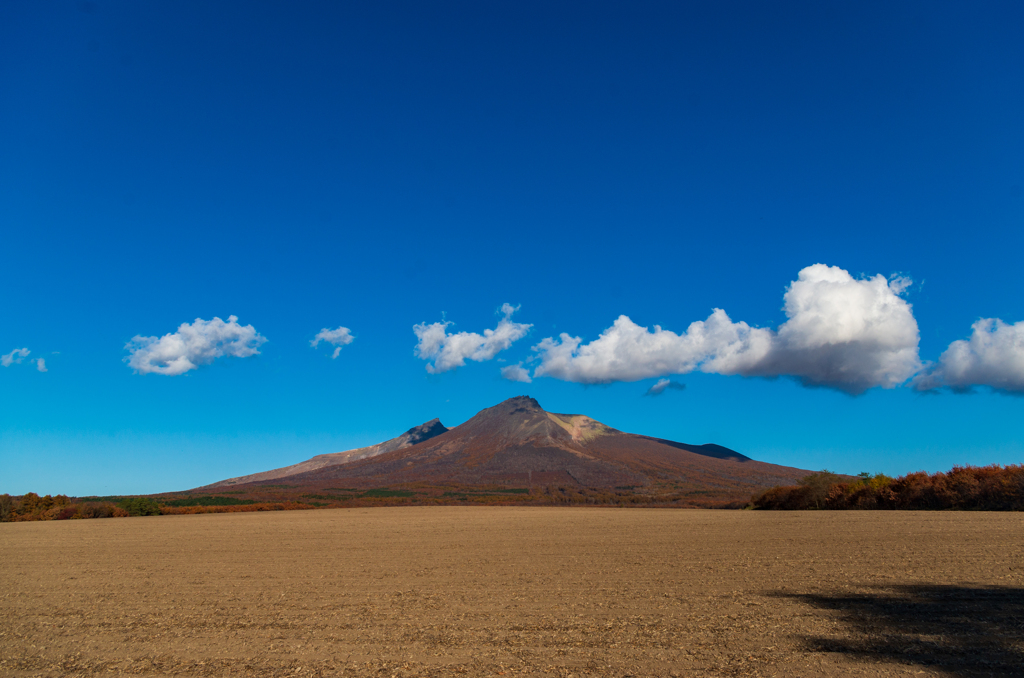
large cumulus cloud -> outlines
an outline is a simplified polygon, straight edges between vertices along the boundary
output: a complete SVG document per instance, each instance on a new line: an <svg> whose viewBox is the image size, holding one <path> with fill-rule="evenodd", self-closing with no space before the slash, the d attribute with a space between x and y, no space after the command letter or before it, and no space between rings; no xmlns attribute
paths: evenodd
<svg viewBox="0 0 1024 678"><path fill-rule="evenodd" d="M876 385L889 389L905 382L921 368L918 352L919 331L910 306L901 295L911 282L905 278L887 279L881 275L858 280L841 268L817 264L803 269L784 295L786 322L775 331L732 321L725 311L716 308L706 320L693 322L681 335L655 325L653 331L638 325L623 314L595 340L584 345L581 338L562 333L558 339L546 338L534 347L541 361L533 374L588 384L627 381L695 371L732 375L771 377L790 376L809 386L829 387L856 395Z"/></svg>
<svg viewBox="0 0 1024 678"><path fill-rule="evenodd" d="M426 367L427 371L432 374L445 372L464 365L466 360L485 361L492 359L498 353L510 347L512 343L526 335L532 325L512 322L510 317L519 309L506 303L501 308L502 318L495 329L485 329L482 334L471 332L448 333L447 329L452 322L421 323L414 326L413 330L419 340L414 350L417 357L429 361Z"/></svg>
<svg viewBox="0 0 1024 678"><path fill-rule="evenodd" d="M954 341L940 357L937 363L929 366L913 380L913 387L920 391L929 391L945 387L961 392L969 391L976 386L987 386L1006 393L1024 394L1024 322L1008 324L998 319L987 318L979 320L972 325L972 333L969 339Z"/></svg>
<svg viewBox="0 0 1024 678"><path fill-rule="evenodd" d="M750 327L745 322L733 323L724 311L716 309L707 320L694 322L681 335L654 325L653 331L638 325L625 315L621 316L593 342L584 345L581 338L562 333L559 339L546 338L533 348L539 353L541 363L535 370L534 377L549 376L568 381L590 384L637 380L668 374L682 374L694 371L710 360L733 364L755 361L769 350L770 331Z"/></svg>
<svg viewBox="0 0 1024 678"><path fill-rule="evenodd" d="M197 318L193 323L182 323L176 332L159 337L136 336L124 347L131 353L124 359L137 374L153 373L173 376L182 374L224 356L243 358L259 354L258 348L267 341L252 325L241 326L236 316L231 315L226 322L216 317L209 321Z"/></svg>

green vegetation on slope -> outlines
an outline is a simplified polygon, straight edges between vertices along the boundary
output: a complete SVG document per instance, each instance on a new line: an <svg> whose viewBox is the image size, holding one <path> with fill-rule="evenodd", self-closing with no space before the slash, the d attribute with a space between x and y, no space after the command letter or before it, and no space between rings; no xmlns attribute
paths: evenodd
<svg viewBox="0 0 1024 678"><path fill-rule="evenodd" d="M227 506L248 505L256 503L253 499L241 499L234 497L204 495L206 496L190 496L183 498L163 501L165 506L180 507L213 506Z"/></svg>

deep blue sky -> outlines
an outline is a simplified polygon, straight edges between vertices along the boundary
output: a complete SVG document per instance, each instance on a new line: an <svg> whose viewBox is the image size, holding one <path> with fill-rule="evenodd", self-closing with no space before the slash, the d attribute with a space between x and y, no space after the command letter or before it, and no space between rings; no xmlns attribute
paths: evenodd
<svg viewBox="0 0 1024 678"><path fill-rule="evenodd" d="M756 327L779 328L784 294L801 269L821 262L858 276L903 274L915 282L904 295L920 328L920 359L933 362L980 317L1024 322L1024 39L1024 5L1018 2L740 3L67 3L1 2L0 27L0 354L24 347L47 362L44 374L27 360L0 369L0 492L103 494L181 489L383 440L436 416L449 427L512 395L531 394L549 411L584 413L619 429L693 443L717 442L764 461L816 469L897 473L1024 460L1023 398L978 387L970 394L874 388L858 396L793 381L695 373L672 377L687 387L644 398L655 379L588 386L543 376L526 385L501 379L498 368L528 359L539 340L565 332L591 342L620 315L680 333L718 307ZM162 336L189 322L231 315L269 340L250 358L223 357L182 375L137 374L124 363L133 336ZM451 332L495 328L503 302L521 306L514 319L534 327L498 357L433 376L414 354L413 324L452 320ZM335 358L308 343L321 328L349 327L355 339Z"/></svg>

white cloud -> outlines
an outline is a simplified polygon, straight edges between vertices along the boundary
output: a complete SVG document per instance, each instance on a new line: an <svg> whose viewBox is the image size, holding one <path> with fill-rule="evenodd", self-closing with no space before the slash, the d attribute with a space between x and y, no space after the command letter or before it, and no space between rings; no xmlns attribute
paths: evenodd
<svg viewBox="0 0 1024 678"><path fill-rule="evenodd" d="M139 374L156 373L170 376L179 375L224 356L245 357L259 354L258 347L267 341L252 325L242 326L238 324L237 317L232 315L226 323L217 316L208 321L197 318L193 324L183 323L176 332L159 338L136 336L124 347L131 352L125 359L129 366Z"/></svg>
<svg viewBox="0 0 1024 678"><path fill-rule="evenodd" d="M24 360L32 351L26 348L14 349L14 350L7 354L0 356L0 364L4 367L8 367L13 364L21 364ZM44 359L40 358L29 361L35 364L39 372L48 372Z"/></svg>
<svg viewBox="0 0 1024 678"><path fill-rule="evenodd" d="M4 367L8 367L12 364L20 364L26 356L27 357L30 353L30 349L24 348L16 349L7 354L0 356L0 364Z"/></svg>
<svg viewBox="0 0 1024 678"><path fill-rule="evenodd" d="M526 383L532 383L528 370L522 367L522 363L502 367L500 371L503 378L512 381Z"/></svg>
<svg viewBox="0 0 1024 678"><path fill-rule="evenodd" d="M446 329L453 323L447 321L429 324L421 323L414 326L413 330L419 340L415 348L415 356L431 362L426 367L427 371L433 374L445 372L464 365L467 359L481 362L492 359L497 353L510 347L513 342L525 336L532 325L512 322L511 315L519 309L506 303L501 308L501 312L504 316L495 329L484 330L483 334L464 332L449 334Z"/></svg>
<svg viewBox="0 0 1024 678"><path fill-rule="evenodd" d="M322 340L336 347L332 355L332 359L336 359L339 355L343 346L353 343L354 338L351 334L349 328L343 327L339 327L333 330L327 328L323 328L310 343L314 349Z"/></svg>
<svg viewBox="0 0 1024 678"><path fill-rule="evenodd" d="M634 323L625 315L621 316L593 342L583 345L581 338L562 333L559 340L546 338L533 348L541 354L541 365L535 369L534 377L547 376L580 383L608 383L616 381L632 381L669 374L683 374L694 371L711 358L721 356L723 361L745 359L764 354L770 346L770 331L750 327L745 323L733 323L724 311L717 308L707 320L693 322L682 336L656 325L653 331Z"/></svg>
<svg viewBox="0 0 1024 678"><path fill-rule="evenodd" d="M899 296L912 282L903 276L890 281L881 275L858 280L841 268L817 264L803 269L784 295L787 321L776 331L733 321L719 308L704 321L693 322L682 335L655 326L653 332L622 315L592 343L583 344L581 338L562 333L559 340L546 338L533 348L540 353L541 363L533 374L582 383L609 383L700 371L717 374L770 377L791 376L808 386L824 386L855 394L875 386L892 388L908 380L920 367L917 324L909 304Z"/></svg>
<svg viewBox="0 0 1024 678"><path fill-rule="evenodd" d="M859 280L840 268L818 264L802 270L785 295L785 311L789 320L780 327L771 352L757 364L734 372L748 376L790 375L798 378L806 385L831 387L857 394L871 387L893 388L905 382L921 368L918 352L919 330L910 305L900 296L912 282L903 276L888 281L881 275Z"/></svg>
<svg viewBox="0 0 1024 678"><path fill-rule="evenodd" d="M657 396L663 394L667 389L682 390L686 388L685 384L671 380L666 378L662 378L648 389L644 396Z"/></svg>
<svg viewBox="0 0 1024 678"><path fill-rule="evenodd" d="M956 391L968 391L975 386L987 386L997 390L1013 393L1024 393L1024 321L1010 325L998 319L979 319L972 326L972 333L969 339L954 341L940 357L937 363L929 366L911 383L916 390L927 391L949 386Z"/></svg>

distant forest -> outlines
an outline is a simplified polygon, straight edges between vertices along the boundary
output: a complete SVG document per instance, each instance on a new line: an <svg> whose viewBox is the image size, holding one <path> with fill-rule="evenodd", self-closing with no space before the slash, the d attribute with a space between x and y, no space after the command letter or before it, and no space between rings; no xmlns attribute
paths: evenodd
<svg viewBox="0 0 1024 678"><path fill-rule="evenodd" d="M0 495L0 522L38 521L159 515L168 514L206 512L227 510L283 510L299 508L316 508L291 502L257 505L253 500L242 500L229 497L199 497L183 499L155 499L147 497L69 497L65 495L42 496L31 492L21 496Z"/></svg>
<svg viewBox="0 0 1024 678"><path fill-rule="evenodd" d="M503 505L750 509L771 510L969 510L1024 511L1024 465L992 466L980 467L954 467L951 471L934 473L918 472L895 478L864 473L855 478L824 471L806 476L793 486L773 487L745 501L701 500L701 490L682 491L671 487L645 488L632 486L606 489L553 486L532 488L410 486L362 490L331 487L318 493L299 493L276 500L219 495L181 495L158 497L119 496L74 498L63 495L0 495L0 522L8 522L223 512L260 511L416 505Z"/></svg>
<svg viewBox="0 0 1024 678"><path fill-rule="evenodd" d="M917 472L894 478L863 473L853 481L828 471L812 474L800 480L798 485L772 488L754 497L749 507L756 509L781 510L803 510L814 509L837 510L879 509L886 510L972 510L1017 511L1024 510L1024 465L992 466L981 467L966 466L932 474Z"/></svg>

